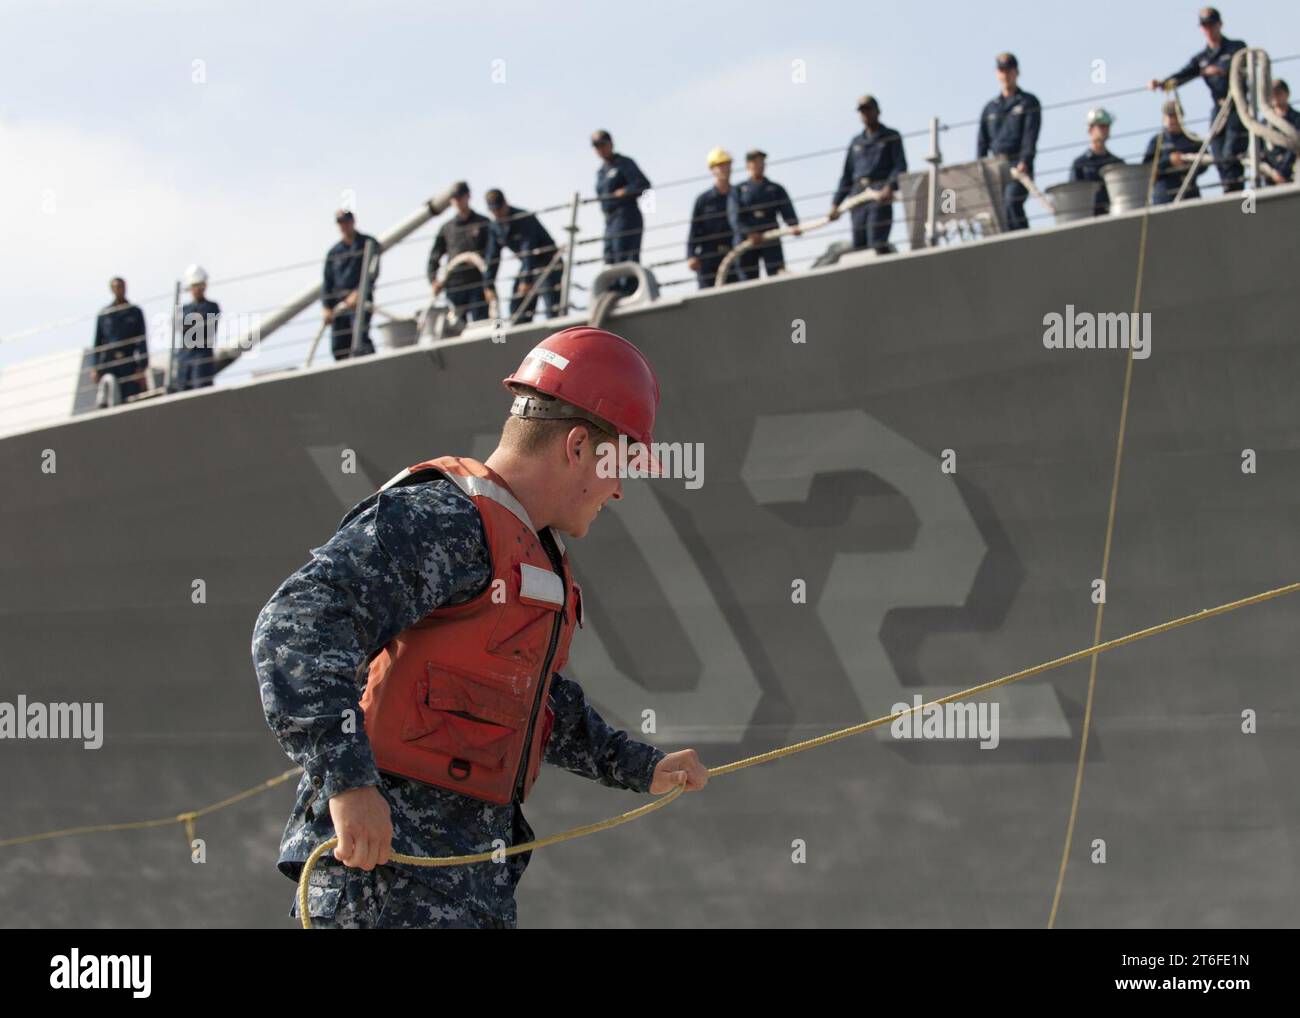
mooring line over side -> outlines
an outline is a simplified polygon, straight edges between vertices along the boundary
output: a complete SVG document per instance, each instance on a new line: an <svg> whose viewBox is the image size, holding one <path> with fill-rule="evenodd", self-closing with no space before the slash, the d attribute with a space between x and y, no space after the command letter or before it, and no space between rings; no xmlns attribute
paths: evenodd
<svg viewBox="0 0 1300 1018"><path fill-rule="evenodd" d="M1300 581L1288 585L1199 611L1080 650L904 710L771 751L708 769L711 778L786 757L880 727L908 715L985 692L1093 656L1174 629L1300 590ZM666 806L682 793L684 786L679 785L649 804L608 819L503 849L458 856L422 857L391 852L389 861L401 864L424 867L443 867L495 860L591 834L630 822ZM300 921L304 929L311 929L307 897L310 877L320 858L339 843L334 836L316 847L303 865L297 890Z"/></svg>
<svg viewBox="0 0 1300 1018"><path fill-rule="evenodd" d="M147 829L179 824L185 824L188 842L193 840L194 820L268 790L301 773L303 768L296 766L282 773L200 809L181 813L174 816L140 821L79 826L0 840L0 848L14 846L65 837L113 831Z"/></svg>
<svg viewBox="0 0 1300 1018"><path fill-rule="evenodd" d="M1117 507L1117 498L1126 433L1134 366L1133 348L1130 342L1126 362L1101 568L1102 598L1097 604L1093 638L1094 645L1100 642L1102 628ZM1072 796L1063 848L1047 926L1051 930L1055 926L1077 819L1095 696L1098 658L1093 654L1089 667L1089 678ZM1140 309L1151 207L1162 140L1157 136L1156 144L1143 214L1140 221L1140 233L1133 301L1133 323Z"/></svg>
<svg viewBox="0 0 1300 1018"><path fill-rule="evenodd" d="M876 728L908 715L988 691L1163 632L1300 590L1298 582L1197 612L1084 649L902 711L784 747L708 769L710 776L719 776L786 757ZM91 833L162 827L182 823L191 831L193 820L260 794L302 772L300 767L293 768L201 809L151 820L83 826L0 840L0 848ZM680 796L685 787L679 785L650 803L604 821L580 827L501 850L500 855L514 855L581 837L627 823L663 808ZM435 858L393 855L392 861L419 866L450 866L498 859L498 852L485 852L472 855ZM308 915L302 904L311 872L322 855L338 843L335 837L321 843L304 864L298 887L301 915ZM309 916L302 925L310 928Z"/></svg>

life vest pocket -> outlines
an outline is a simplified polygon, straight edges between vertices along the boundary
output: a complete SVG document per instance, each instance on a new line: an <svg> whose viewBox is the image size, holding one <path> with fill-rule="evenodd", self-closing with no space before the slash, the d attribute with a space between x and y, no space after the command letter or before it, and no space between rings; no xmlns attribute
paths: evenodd
<svg viewBox="0 0 1300 1018"><path fill-rule="evenodd" d="M521 729L527 722L531 703L512 690L509 678L492 679L431 662L426 662L425 675L417 684L416 696L419 706L440 711L454 711L500 725Z"/></svg>
<svg viewBox="0 0 1300 1018"><path fill-rule="evenodd" d="M503 768L513 740L527 721L527 705L511 694L464 672L427 661L425 674L415 685L416 714L406 717L400 736L403 742L494 770Z"/></svg>
<svg viewBox="0 0 1300 1018"><path fill-rule="evenodd" d="M436 711L430 720L433 726L431 730L416 737L404 740L412 745L453 758L453 762L465 762L498 771L504 768L511 742L515 735L513 729L480 720L459 712Z"/></svg>

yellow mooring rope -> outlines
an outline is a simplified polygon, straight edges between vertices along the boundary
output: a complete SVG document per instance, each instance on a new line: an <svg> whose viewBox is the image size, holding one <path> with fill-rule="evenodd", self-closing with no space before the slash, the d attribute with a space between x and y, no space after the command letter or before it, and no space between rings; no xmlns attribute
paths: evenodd
<svg viewBox="0 0 1300 1018"><path fill-rule="evenodd" d="M185 825L187 842L192 843L195 831L194 824L195 820L275 787L292 777L302 773L302 767L294 767L251 787L236 793L208 806L167 817L149 820L81 826L50 831L0 840L0 848L8 847L85 834L129 830L147 829L179 824Z"/></svg>
<svg viewBox="0 0 1300 1018"><path fill-rule="evenodd" d="M898 712L790 745L709 769L711 778L783 758L877 728L914 713L986 692L1161 633L1300 590L1298 582L1184 616L1104 642ZM651 803L611 818L503 849L458 856L422 857L392 852L390 862L421 867L445 867L490 861L589 835L630 822L664 807L679 797L685 787L680 785ZM313 850L303 866L297 889L300 920L304 929L311 929L307 897L310 876L322 855L338 844L335 836L323 842Z"/></svg>
<svg viewBox="0 0 1300 1018"><path fill-rule="evenodd" d="M1098 658L1094 656L1091 660L1071 804L1068 814L1066 833L1047 925L1047 929L1054 929L1062 895L1077 820L1097 683ZM1113 468L1100 577L1104 591L1109 580L1110 563L1117 513L1117 502L1134 372L1133 350L1130 345L1127 354ZM1157 134L1141 219L1133 302L1134 322L1140 310L1144 278L1150 215L1161 152L1162 136ZM1098 600L1094 626L1094 643L1100 640L1105 606L1105 597Z"/></svg>

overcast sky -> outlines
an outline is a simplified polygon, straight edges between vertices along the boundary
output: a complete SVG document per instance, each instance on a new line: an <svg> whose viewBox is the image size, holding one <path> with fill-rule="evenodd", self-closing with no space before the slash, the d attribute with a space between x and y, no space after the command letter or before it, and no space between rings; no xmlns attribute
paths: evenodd
<svg viewBox="0 0 1300 1018"><path fill-rule="evenodd" d="M62 319L84 319L0 344L0 365L90 341L93 312L108 301L107 278L126 276L130 297L156 312L188 262L201 262L215 280L209 291L227 313L269 310L318 277L320 259L337 236L331 213L350 195L362 230L379 235L457 177L470 180L480 212L482 191L498 185L516 205L540 208L592 193L595 161L588 139L592 129L604 126L657 186L643 261L683 257L689 205L705 184L704 153L719 143L738 157L755 145L769 152L769 177L787 185L805 219L825 213L849 137L859 128L854 99L866 90L879 96L884 123L904 131L925 131L932 114L954 124L975 119L996 90L992 57L1003 48L1019 55L1023 87L1048 104L1126 89L1172 71L1203 45L1193 4L1180 2L1006 3L690 3L616 4L483 2L474 4L293 2L62 3L3 0L6 53L0 71L0 337ZM1227 35L1265 46L1275 59L1300 52L1300 6L1250 1L1222 7ZM423 270L434 224L383 261L381 304L409 310L426 298ZM1040 149L1037 171L1043 186L1057 180L1083 145L1085 104L1046 113ZM1159 97L1145 94L1104 101L1117 117L1116 154L1136 159L1157 119ZM319 315L313 309L272 340L263 364L300 359ZM963 125L941 138L945 161L973 158L976 129ZM1208 114L1207 90L1197 81L1182 90L1190 117ZM839 234L823 234L786 252L804 265ZM920 136L907 141L909 166L922 169L929 142ZM599 229L599 213L587 208L580 221L587 236ZM1299 59L1276 67L1276 75L1300 79ZM662 282L686 276L681 264L656 270ZM235 278L292 264L300 267L240 281ZM545 218L558 240L564 214Z"/></svg>

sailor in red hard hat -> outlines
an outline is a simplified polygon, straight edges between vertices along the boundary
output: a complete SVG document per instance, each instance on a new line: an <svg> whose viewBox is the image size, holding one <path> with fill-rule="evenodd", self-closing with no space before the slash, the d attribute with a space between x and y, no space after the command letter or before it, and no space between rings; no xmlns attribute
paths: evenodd
<svg viewBox="0 0 1300 1018"><path fill-rule="evenodd" d="M642 469L651 476L658 476L662 469L652 450L654 419L660 396L658 381L648 361L633 344L604 330L577 326L557 333L540 342L525 358L518 370L504 380L506 387L517 393L511 412L514 416L535 420L587 420L597 426L603 437L624 449L632 442L633 460L618 464L621 471ZM621 489L612 497L621 497Z"/></svg>
<svg viewBox="0 0 1300 1018"><path fill-rule="evenodd" d="M307 898L313 927L515 927L514 892L532 853L456 867L407 867L389 862L392 853L431 857L477 853L534 839L521 808L545 761L611 786L655 794L703 788L709 774L693 749L667 753L605 723L576 682L561 673L583 614L583 591L574 580L562 535L581 538L607 502L622 497L623 471L600 470L602 449L632 443L649 461L660 388L651 364L633 344L603 329L578 326L548 336L503 383L515 396L498 447L484 462L447 455L411 465L348 513L334 536L280 586L256 619L253 654L266 719L288 755L305 769L283 838L278 867L295 882L311 849L336 834L340 844L311 873Z"/></svg>

